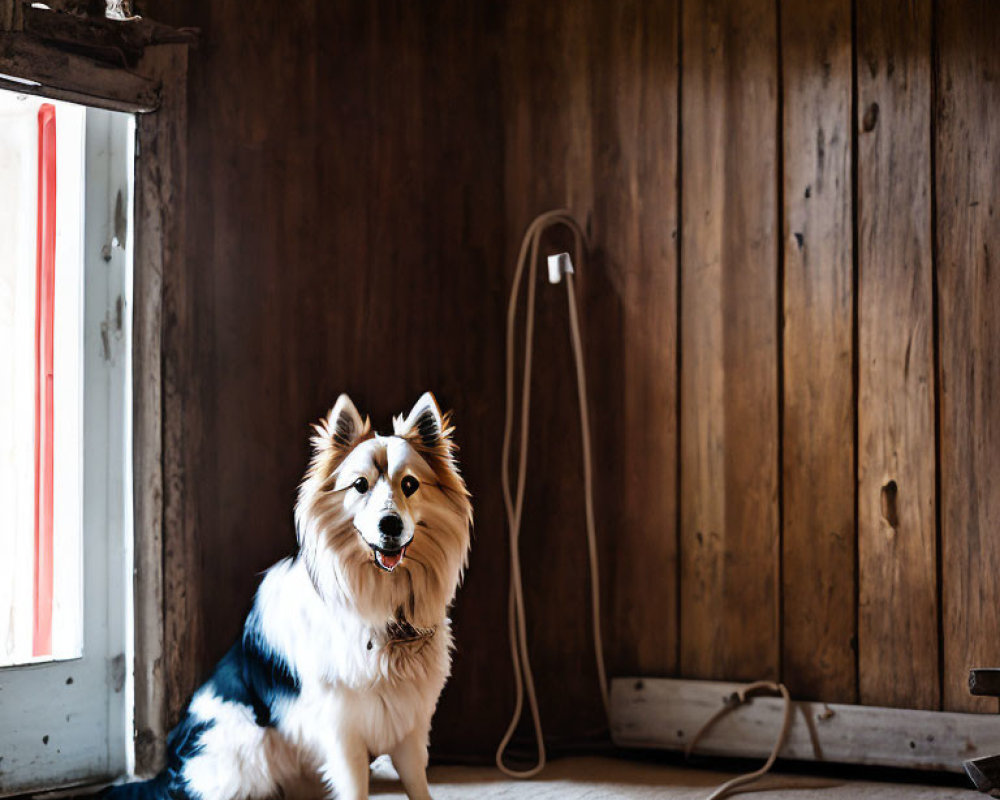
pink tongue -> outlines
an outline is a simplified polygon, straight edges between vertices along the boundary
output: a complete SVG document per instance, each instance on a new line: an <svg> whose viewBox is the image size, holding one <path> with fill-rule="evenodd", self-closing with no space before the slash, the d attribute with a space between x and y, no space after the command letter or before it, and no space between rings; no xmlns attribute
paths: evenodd
<svg viewBox="0 0 1000 800"><path fill-rule="evenodd" d="M380 555L383 566L390 570L394 569L402 560L405 554L405 546L397 553L392 555L384 553L380 553Z"/></svg>

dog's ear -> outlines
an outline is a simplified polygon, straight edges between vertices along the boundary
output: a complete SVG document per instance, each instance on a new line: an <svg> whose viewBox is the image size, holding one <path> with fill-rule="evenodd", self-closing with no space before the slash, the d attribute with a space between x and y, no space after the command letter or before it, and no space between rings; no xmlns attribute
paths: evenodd
<svg viewBox="0 0 1000 800"><path fill-rule="evenodd" d="M415 440L423 447L429 450L437 450L447 445L452 430L447 423L447 419L443 416L435 399L431 392L425 392L414 405L404 421L398 416L394 421L394 432L398 436Z"/></svg>
<svg viewBox="0 0 1000 800"><path fill-rule="evenodd" d="M369 425L367 421L363 421L357 409L347 394L341 394L326 418L314 427L316 434L312 440L315 450L321 452L328 450L345 451L352 447L367 431Z"/></svg>

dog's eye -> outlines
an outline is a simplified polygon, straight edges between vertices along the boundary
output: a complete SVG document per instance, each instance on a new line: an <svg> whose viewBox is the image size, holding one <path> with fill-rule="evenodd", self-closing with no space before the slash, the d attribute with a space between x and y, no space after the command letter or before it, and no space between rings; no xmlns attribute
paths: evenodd
<svg viewBox="0 0 1000 800"><path fill-rule="evenodd" d="M358 478L353 484L353 487L358 493L363 494L367 493L369 489L369 483L366 477L363 476Z"/></svg>
<svg viewBox="0 0 1000 800"><path fill-rule="evenodd" d="M408 475L401 480L401 488L405 496L409 497L415 493L419 487L419 482L415 477Z"/></svg>

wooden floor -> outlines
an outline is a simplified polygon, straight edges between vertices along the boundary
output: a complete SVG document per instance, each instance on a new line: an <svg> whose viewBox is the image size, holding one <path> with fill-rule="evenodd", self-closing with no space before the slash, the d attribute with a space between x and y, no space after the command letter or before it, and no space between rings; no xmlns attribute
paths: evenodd
<svg viewBox="0 0 1000 800"><path fill-rule="evenodd" d="M461 798L498 798L502 800L672 800L698 800L707 796L712 788L729 778L730 774L605 758L589 757L562 759L551 763L539 779L531 781L515 781L505 778L496 769L488 767L438 766L430 769L431 792L436 800L457 800ZM774 788L748 795L759 800L846 800L850 798L868 798L878 800L973 800L984 796L972 791L955 788L809 778L802 776L776 776L771 779ZM372 797L378 800L406 800L390 764L379 761L373 767ZM800 785L808 782L815 788L786 788L790 782Z"/></svg>

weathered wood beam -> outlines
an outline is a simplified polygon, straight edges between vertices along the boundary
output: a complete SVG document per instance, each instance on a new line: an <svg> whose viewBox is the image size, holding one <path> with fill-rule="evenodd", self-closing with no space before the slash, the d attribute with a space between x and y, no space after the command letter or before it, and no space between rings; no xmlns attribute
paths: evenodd
<svg viewBox="0 0 1000 800"><path fill-rule="evenodd" d="M58 99L65 99L101 107L136 112L154 111L160 104L160 82L143 76L122 67L113 67L47 44L29 35L13 33L0 33L0 87L31 94L41 94Z"/></svg>
<svg viewBox="0 0 1000 800"><path fill-rule="evenodd" d="M1000 751L1000 716L974 713L926 711L815 702L796 702L790 734L780 754L782 758L837 763L850 763L960 772L969 758L979 760ZM612 740L619 746L683 750L700 728L742 685L720 682L620 677L612 681L611 720ZM767 757L773 746L783 718L783 700L775 698L757 698L713 726L699 743L698 751L707 754L742 757Z"/></svg>
<svg viewBox="0 0 1000 800"><path fill-rule="evenodd" d="M167 672L173 670L171 659L189 651L179 646L175 624L168 629L168 621L190 619L190 592L174 592L181 560L195 558L198 549L175 544L180 536L193 536L194 526L186 527L176 513L177 495L186 498L177 460L186 456L187 450L173 451L185 419L177 410L176 372L168 370L168 348L174 346L174 339L188 330L182 323L179 333L166 319L176 316L180 299L186 298L183 201L186 177L187 92L187 47L161 46L148 49L139 68L163 81L163 103L160 113L143 115L137 121L138 145L143 156L136 161L135 186L135 257L133 323L133 466L135 529L135 768L138 775L151 775L163 767L169 718ZM171 610L165 616L164 601L166 581L171 581Z"/></svg>
<svg viewBox="0 0 1000 800"><path fill-rule="evenodd" d="M118 20L101 17L85 17L43 9L25 7L23 29L37 38L81 54L120 66L135 66L146 47L159 44L197 44L198 33L190 29L179 29L145 18Z"/></svg>

